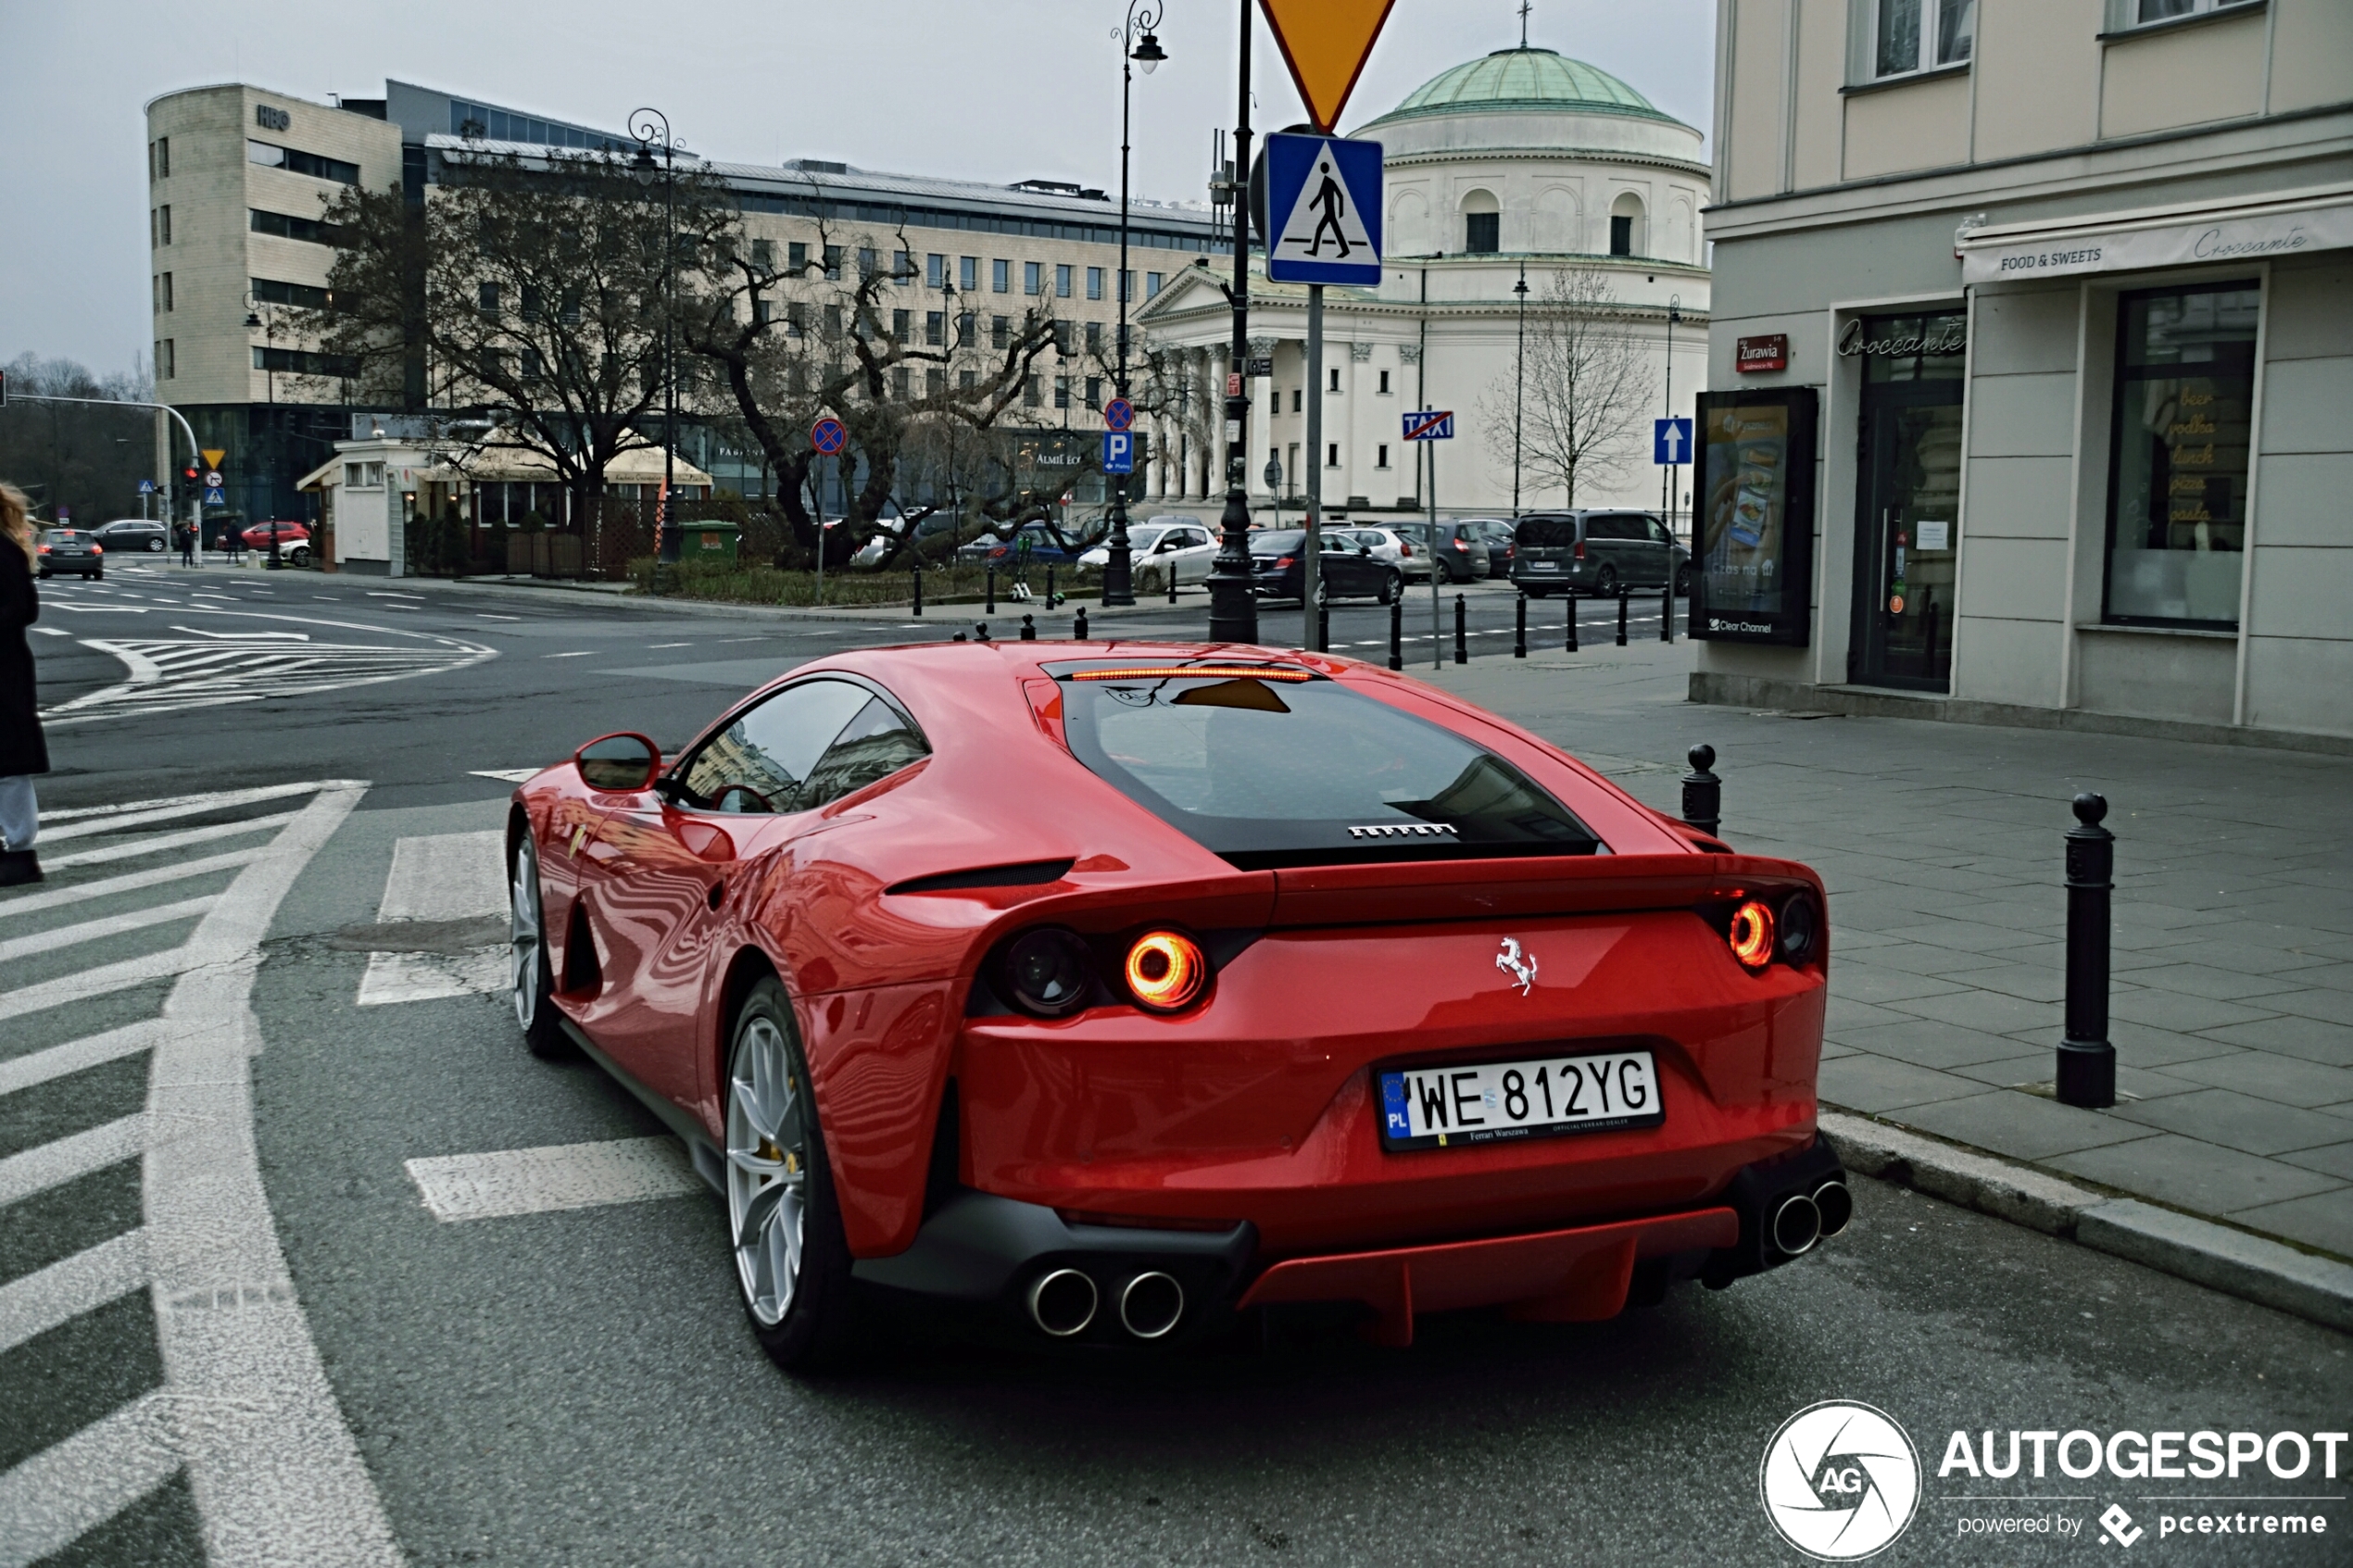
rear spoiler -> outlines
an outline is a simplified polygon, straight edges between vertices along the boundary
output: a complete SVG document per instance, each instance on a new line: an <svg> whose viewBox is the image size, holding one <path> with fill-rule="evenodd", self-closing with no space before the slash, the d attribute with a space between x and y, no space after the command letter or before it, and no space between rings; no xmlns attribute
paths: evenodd
<svg viewBox="0 0 2353 1568"><path fill-rule="evenodd" d="M1759 891L1806 887L1823 893L1818 877L1797 862L1750 855L1666 855L1532 857L1277 869L1271 927L1352 925L1689 909L1742 898Z"/></svg>

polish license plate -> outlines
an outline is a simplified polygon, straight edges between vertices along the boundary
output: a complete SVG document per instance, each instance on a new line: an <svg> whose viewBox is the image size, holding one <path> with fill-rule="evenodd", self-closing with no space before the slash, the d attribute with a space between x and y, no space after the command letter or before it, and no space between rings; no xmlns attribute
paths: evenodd
<svg viewBox="0 0 2353 1568"><path fill-rule="evenodd" d="M1557 571L1559 568L1558 563L1548 561L1535 561L1529 563L1529 571Z"/></svg>
<svg viewBox="0 0 2353 1568"><path fill-rule="evenodd" d="M1647 1050L1386 1071L1379 1073L1383 1148L1393 1150L1441 1148L1663 1124L1664 1115L1655 1060Z"/></svg>

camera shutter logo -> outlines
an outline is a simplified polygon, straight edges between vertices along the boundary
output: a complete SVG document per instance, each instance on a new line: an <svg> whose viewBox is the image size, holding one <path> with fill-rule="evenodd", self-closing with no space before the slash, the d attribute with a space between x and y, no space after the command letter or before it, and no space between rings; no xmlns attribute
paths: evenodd
<svg viewBox="0 0 2353 1568"><path fill-rule="evenodd" d="M1785 1422L1769 1441L1759 1472L1759 1499L1769 1522L1787 1542L1807 1555L1827 1562L1852 1562L1871 1556L1898 1538L1912 1520L1919 1499L1920 1466L1915 1448L1900 1425L1886 1413L1866 1404L1832 1400L1807 1407Z"/></svg>

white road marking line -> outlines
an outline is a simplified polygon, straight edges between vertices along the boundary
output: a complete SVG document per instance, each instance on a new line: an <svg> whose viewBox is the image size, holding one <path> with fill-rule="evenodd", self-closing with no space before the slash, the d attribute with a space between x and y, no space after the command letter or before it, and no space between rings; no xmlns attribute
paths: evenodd
<svg viewBox="0 0 2353 1568"><path fill-rule="evenodd" d="M307 643L311 640L308 633L273 632L245 632L218 633L174 624L170 629L208 639L245 642L265 641Z"/></svg>
<svg viewBox="0 0 2353 1568"><path fill-rule="evenodd" d="M82 851L45 859L44 866L49 870L135 858L189 845L271 831L283 827L291 818L292 812L154 835L100 848Z"/></svg>
<svg viewBox="0 0 2353 1568"><path fill-rule="evenodd" d="M507 621L517 621L524 618L514 616L497 614L486 612L478 612L478 618Z"/></svg>
<svg viewBox="0 0 2353 1568"><path fill-rule="evenodd" d="M478 776L513 784L524 783L536 776L545 768L523 768L518 769L469 771L471 776Z"/></svg>
<svg viewBox="0 0 2353 1568"><path fill-rule="evenodd" d="M591 656L591 651L582 651L560 653L544 656L548 659L566 659Z"/></svg>
<svg viewBox="0 0 2353 1568"><path fill-rule="evenodd" d="M415 600L422 602L422 596L413 596L386 591L366 591L366 596L381 598Z"/></svg>
<svg viewBox="0 0 2353 1568"><path fill-rule="evenodd" d="M407 920L450 921L501 914L507 911L509 897L503 862L504 831L494 830L401 838L396 841L377 917L382 922Z"/></svg>
<svg viewBox="0 0 2353 1568"><path fill-rule="evenodd" d="M91 833L119 831L124 827L199 813L208 810L314 793L316 785L303 784L258 787L96 807L42 812L43 837L51 840ZM89 823L98 819L119 819L101 825L87 825L69 829L52 825L67 822Z"/></svg>
<svg viewBox="0 0 2353 1568"><path fill-rule="evenodd" d="M172 1135L152 1141L145 1156L143 1190L160 1347L171 1397L204 1400L204 1420L187 1422L178 1437L192 1476L208 1562L392 1568L404 1561L328 1381L294 1290L259 1173L254 1135L250 1059L260 1043L250 995L269 924L292 884L358 804L364 784L325 780L317 796L225 892L187 945L206 961L178 981L163 1009L174 1026L153 1053L147 1115Z"/></svg>
<svg viewBox="0 0 2353 1568"><path fill-rule="evenodd" d="M145 1235L135 1229L0 1286L0 1354L13 1349L33 1337L146 1285Z"/></svg>
<svg viewBox="0 0 2353 1568"><path fill-rule="evenodd" d="M689 646L694 646L690 643L685 642L674 642L648 646L649 650L658 649L666 649Z"/></svg>
<svg viewBox="0 0 2353 1568"><path fill-rule="evenodd" d="M106 918L61 926L0 943L0 963L6 963L45 951L80 945L171 922L197 917L208 911L215 900L209 896L133 910Z"/></svg>
<svg viewBox="0 0 2353 1568"><path fill-rule="evenodd" d="M709 1191L691 1168L682 1143L667 1135L611 1141L541 1147L484 1153L409 1160L404 1165L429 1211L445 1223L590 1208L687 1196Z"/></svg>
<svg viewBox="0 0 2353 1568"><path fill-rule="evenodd" d="M0 1096L152 1048L168 1024L162 1019L150 1019L95 1035L66 1043L0 1062Z"/></svg>
<svg viewBox="0 0 2353 1568"><path fill-rule="evenodd" d="M44 627L35 627L31 629L43 634L65 637L70 637L72 633L59 629Z"/></svg>
<svg viewBox="0 0 2353 1568"><path fill-rule="evenodd" d="M510 988L506 947L484 947L463 954L377 951L371 954L354 1002L360 1007L390 1005L472 995L503 995Z"/></svg>
<svg viewBox="0 0 2353 1568"><path fill-rule="evenodd" d="M134 1400L0 1475L0 1568L21 1568L56 1553L154 1490L182 1466L169 1434L168 1396L158 1391Z"/></svg>
<svg viewBox="0 0 2353 1568"><path fill-rule="evenodd" d="M6 1206L141 1153L146 1142L148 1119L145 1113L136 1113L27 1150L0 1160L0 1206Z"/></svg>
<svg viewBox="0 0 2353 1568"><path fill-rule="evenodd" d="M0 1022L108 994L183 972L204 961L185 944L177 947L142 955L0 993Z"/></svg>

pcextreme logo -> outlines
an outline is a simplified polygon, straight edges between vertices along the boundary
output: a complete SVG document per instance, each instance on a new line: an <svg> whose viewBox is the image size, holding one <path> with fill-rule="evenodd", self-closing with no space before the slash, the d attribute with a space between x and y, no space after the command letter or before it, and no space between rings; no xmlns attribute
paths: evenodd
<svg viewBox="0 0 2353 1568"><path fill-rule="evenodd" d="M1853 1562L1871 1556L1897 1539L1912 1521L1920 1497L1921 1468L1917 1452L1904 1428L1886 1413L1867 1404L1831 1399L1806 1408L1784 1423L1768 1443L1758 1473L1760 1500L1768 1520L1786 1542L1807 1555L1827 1562Z"/></svg>

